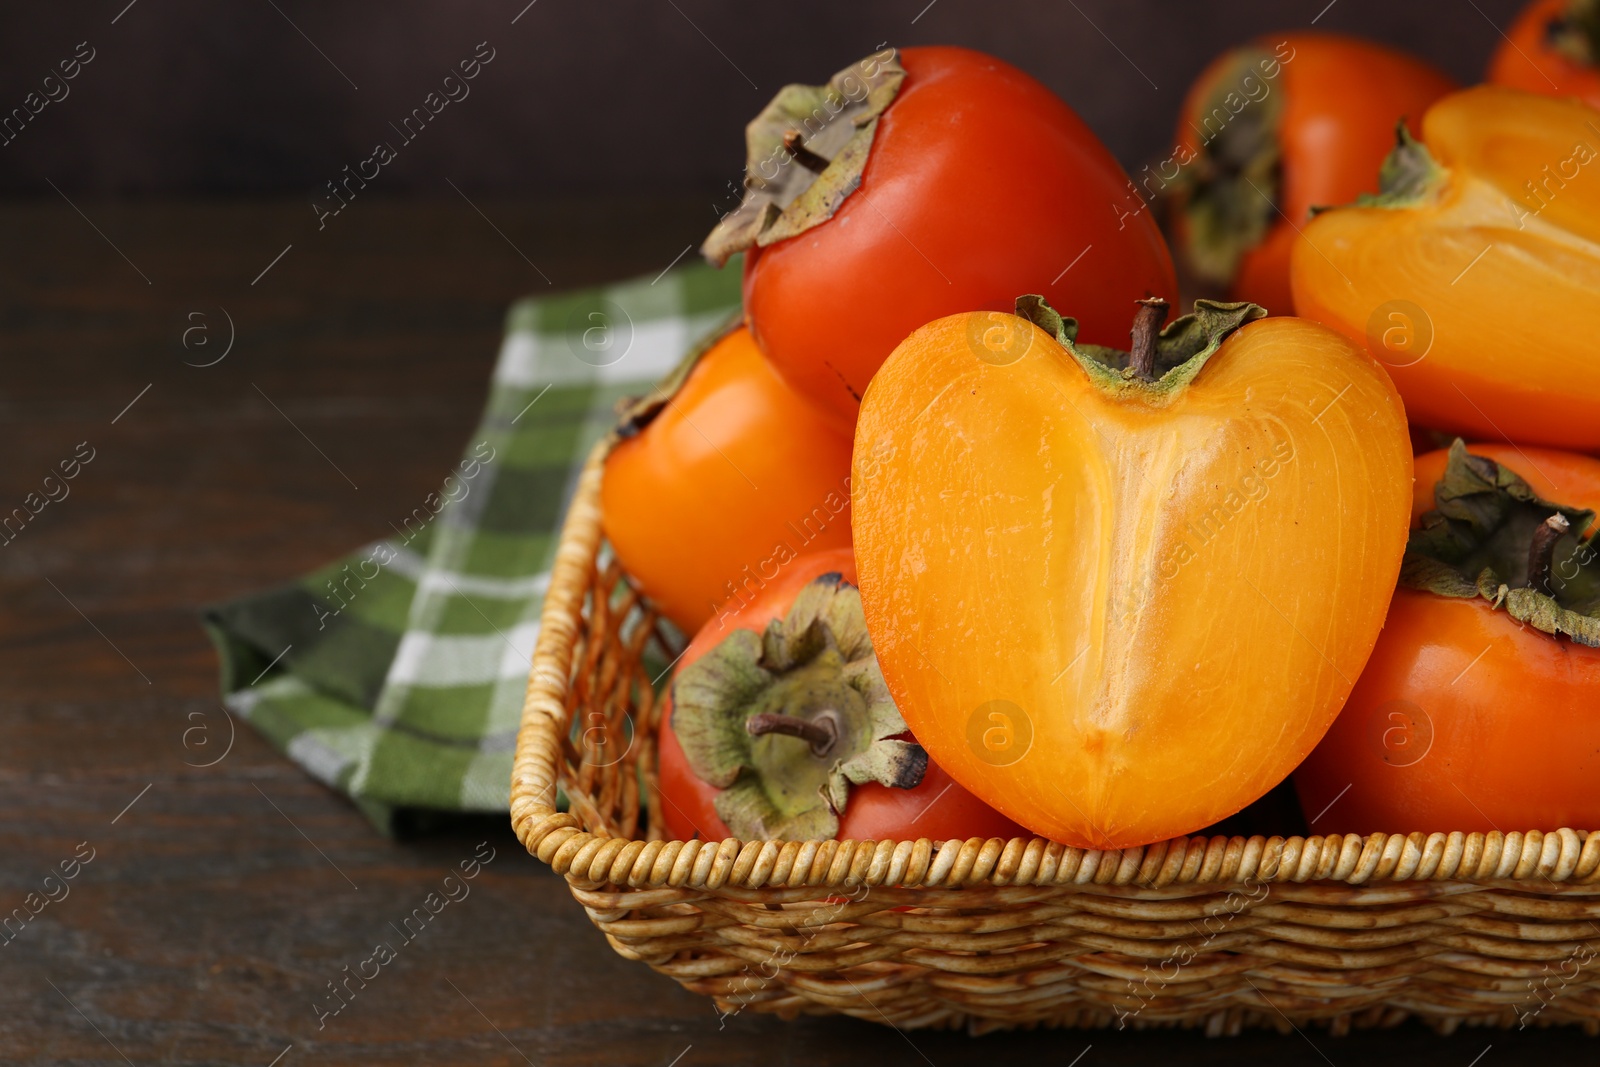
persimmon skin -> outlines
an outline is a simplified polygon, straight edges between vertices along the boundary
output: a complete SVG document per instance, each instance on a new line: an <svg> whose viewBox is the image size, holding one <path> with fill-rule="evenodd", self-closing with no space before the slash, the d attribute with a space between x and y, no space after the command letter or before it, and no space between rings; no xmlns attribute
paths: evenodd
<svg viewBox="0 0 1600 1067"><path fill-rule="evenodd" d="M747 329L740 326L706 351L671 403L636 435L620 442L606 459L601 494L604 531L623 566L668 619L689 635L756 589L799 551L849 546L849 440L783 383L766 362Z"/></svg>
<svg viewBox="0 0 1600 1067"><path fill-rule="evenodd" d="M984 316L952 316L920 329L884 364L864 397L854 461L856 555L867 621L890 692L918 739L957 782L1039 835L1077 847L1121 849L1191 833L1243 808L1287 776L1330 725L1377 636L1399 567L1410 505L1411 455L1401 403L1381 369L1360 349L1323 327L1286 316L1254 322L1228 338L1189 385L1163 403L1102 393L1068 352L1026 321L1003 316L1021 354L1004 366L978 357L969 345Z"/></svg>
<svg viewBox="0 0 1600 1067"><path fill-rule="evenodd" d="M1402 587L1396 593L1382 634L1340 717L1293 777L1314 834L1504 831L1600 828L1600 692L1600 651L1526 627L1479 599L1455 599ZM1521 474L1542 497L1591 509L1600 509L1600 460L1546 449L1475 445L1470 448ZM1414 523L1433 506L1432 487L1445 467L1446 451L1418 456Z"/></svg>
<svg viewBox="0 0 1600 1067"><path fill-rule="evenodd" d="M1289 277L1291 252L1297 232L1316 207L1349 203L1362 193L1377 192L1377 171L1394 143L1395 124L1404 117L1413 134L1419 133L1421 115L1431 103L1457 87L1452 79L1423 60L1383 44L1337 33L1307 31L1263 36L1253 45L1223 53L1199 76L1186 97L1177 131L1180 159L1199 150L1204 108L1240 52L1265 50L1276 57L1284 44L1291 50L1274 83L1256 74L1269 91L1283 94L1276 135L1281 152L1280 183L1275 203L1281 211L1260 243L1242 255L1228 298L1256 302L1275 314L1293 314Z"/></svg>
<svg viewBox="0 0 1600 1067"><path fill-rule="evenodd" d="M1010 838L1024 833L1021 828L968 793L930 760L921 783L912 789L895 789L873 782L852 787L836 838L843 840ZM849 549L828 549L802 555L763 590L727 616L708 623L694 638L675 668L678 673L707 653L737 628L761 631L770 620L783 616L804 586L824 574L837 573L853 584L857 580L854 559ZM659 813L668 834L675 839L719 840L732 836L713 806L718 789L693 775L673 730L670 690L664 702L658 735Z"/></svg>
<svg viewBox="0 0 1600 1067"><path fill-rule="evenodd" d="M1017 293L1041 292L1058 306L1125 306L1138 297L1177 291L1170 254L1149 211L1122 221L1112 207L1128 200L1126 176L1112 155L1068 106L1035 79L995 57L959 47L918 47L900 51L907 78L881 120L859 185L830 219L801 234L746 254L743 281L744 305L757 340L783 378L846 429L854 425L860 395L883 360L912 330L940 316L982 308L1010 311ZM1085 339L1105 344L1125 342L1126 328L1086 330Z"/></svg>
<svg viewBox="0 0 1600 1067"><path fill-rule="evenodd" d="M1374 343L1415 423L1468 436L1583 450L1600 449L1600 360L1595 360L1587 332L1600 315L1600 157L1600 115L1579 103L1484 85L1447 96L1426 112L1422 138L1445 174L1437 187L1412 207L1342 207L1322 213L1305 227L1293 250L1291 276L1297 314L1323 323L1366 345ZM1415 338L1410 349L1389 346L1389 323L1397 339ZM1580 164L1573 152L1581 142L1594 154ZM1541 182L1545 193L1529 192L1526 182ZM1564 166L1566 177L1543 173Z"/></svg>
<svg viewBox="0 0 1600 1067"><path fill-rule="evenodd" d="M1568 0L1536 0L1526 6L1505 32L1505 36L1491 57L1486 76L1488 82L1533 93L1577 98L1592 107L1600 108L1600 69L1580 63L1548 47L1546 37L1547 28L1562 15Z"/></svg>

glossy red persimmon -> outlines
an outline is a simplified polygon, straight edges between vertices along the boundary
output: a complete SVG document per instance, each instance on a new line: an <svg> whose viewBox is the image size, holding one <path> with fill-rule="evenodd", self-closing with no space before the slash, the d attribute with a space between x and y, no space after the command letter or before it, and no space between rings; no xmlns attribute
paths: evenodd
<svg viewBox="0 0 1600 1067"><path fill-rule="evenodd" d="M744 300L753 334L782 377L843 425L853 425L861 395L880 364L915 328L947 315L984 309L1009 312L1018 293L1041 293L1057 307L1126 307L1139 297L1177 292L1171 259L1150 211L1124 215L1118 207L1131 200L1128 178L1108 150L1065 103L1034 78L990 55L951 46L903 49L904 83L881 117L858 187L827 221L777 243L748 250L744 268ZM1083 340L1106 345L1126 344L1126 328L1085 325Z"/></svg>
<svg viewBox="0 0 1600 1067"><path fill-rule="evenodd" d="M1313 833L1430 833L1594 829L1600 812L1600 649L1526 625L1483 598L1448 597L1403 585L1395 593L1381 637L1333 727L1293 776ZM1469 451L1517 474L1542 499L1589 510L1600 508L1600 459L1531 445L1471 445ZM1433 488L1446 470L1446 451L1417 456L1413 524L1437 506ZM1594 553L1593 547L1562 559L1551 571L1557 583L1578 588L1580 562Z"/></svg>
<svg viewBox="0 0 1600 1067"><path fill-rule="evenodd" d="M871 782L851 788L848 805L839 818L838 839L876 840L928 838L932 840L1025 836L1027 832L970 794L930 760L920 784L910 789L893 788ZM708 623L694 638L676 668L678 675L724 640L736 628L761 631L769 621L782 617L805 586L820 576L832 573L853 584L856 579L854 559L848 548L810 552L793 561L740 608ZM660 815L671 838L719 840L731 835L713 805L720 790L695 776L673 731L673 708L669 691L662 713L658 742Z"/></svg>
<svg viewBox="0 0 1600 1067"><path fill-rule="evenodd" d="M1305 31L1268 35L1219 55L1193 84L1179 117L1176 154L1168 163L1189 186L1174 201L1174 247L1203 279L1227 287L1229 299L1255 301L1276 315L1294 313L1289 281L1291 248L1314 207L1344 204L1376 189L1378 168L1394 144L1396 122L1405 118L1415 135L1426 107L1455 87L1450 78L1418 58L1383 44L1341 34Z"/></svg>
<svg viewBox="0 0 1600 1067"><path fill-rule="evenodd" d="M1594 5L1565 0L1532 0L1506 30L1488 65L1486 80L1491 83L1541 94L1578 98L1590 106L1600 108L1600 66L1596 65L1593 35L1597 21Z"/></svg>

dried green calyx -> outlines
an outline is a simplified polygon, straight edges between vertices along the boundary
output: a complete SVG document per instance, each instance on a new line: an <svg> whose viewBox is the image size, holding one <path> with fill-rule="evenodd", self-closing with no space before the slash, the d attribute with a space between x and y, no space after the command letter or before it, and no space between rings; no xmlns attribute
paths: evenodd
<svg viewBox="0 0 1600 1067"><path fill-rule="evenodd" d="M1135 347L1130 351L1076 342L1078 322L1057 313L1040 294L1018 296L1014 312L1052 335L1072 355L1101 389L1114 395L1136 394L1151 401L1173 396L1191 382L1229 336L1244 325L1267 315L1267 310L1253 303L1196 300L1193 312L1175 319L1157 332L1155 328L1165 319L1166 300L1152 299L1140 300L1132 332Z"/></svg>
<svg viewBox="0 0 1600 1067"><path fill-rule="evenodd" d="M1600 55L1600 0L1570 0L1561 16L1551 21L1546 30L1546 42L1550 49L1582 65L1595 66Z"/></svg>
<svg viewBox="0 0 1600 1067"><path fill-rule="evenodd" d="M770 622L763 633L737 629L716 648L683 670L673 684L672 729L695 776L722 790L714 800L717 813L735 837L746 839L828 840L836 837L852 784L875 782L895 788L913 788L923 780L929 758L919 744L893 739L908 730L888 692L868 637L858 589L831 573L808 583L783 619Z"/></svg>
<svg viewBox="0 0 1600 1067"><path fill-rule="evenodd" d="M1199 141L1197 155L1182 173L1179 197L1187 228L1185 250L1190 267L1203 281L1224 286L1233 280L1243 255L1263 241L1275 219L1281 167L1281 150L1277 133L1281 117L1282 93L1269 90L1258 98L1247 92L1245 87L1261 80L1254 73L1272 60L1272 53L1258 48L1240 48L1226 71L1216 79L1190 124Z"/></svg>
<svg viewBox="0 0 1600 1067"><path fill-rule="evenodd" d="M1435 487L1436 509L1425 514L1409 541L1400 576L1401 585L1453 598L1482 598L1517 621L1552 635L1564 635L1585 646L1600 646L1600 543L1585 534L1595 517L1591 511L1541 499L1520 476L1486 457L1471 454L1460 439L1452 443L1445 472Z"/></svg>
<svg viewBox="0 0 1600 1067"><path fill-rule="evenodd" d="M734 253L793 237L828 219L857 187L882 113L896 97L905 75L894 49L883 49L841 70L824 86L786 85L746 128L747 154L743 199L737 208L720 220L700 248L706 258L719 267Z"/></svg>
<svg viewBox="0 0 1600 1067"><path fill-rule="evenodd" d="M1396 123L1396 144L1381 165L1379 175L1379 192L1375 194L1361 194L1355 201L1355 206L1383 208L1407 208L1415 206L1431 196L1447 176L1448 172L1436 162L1426 146L1412 136L1403 118Z"/></svg>

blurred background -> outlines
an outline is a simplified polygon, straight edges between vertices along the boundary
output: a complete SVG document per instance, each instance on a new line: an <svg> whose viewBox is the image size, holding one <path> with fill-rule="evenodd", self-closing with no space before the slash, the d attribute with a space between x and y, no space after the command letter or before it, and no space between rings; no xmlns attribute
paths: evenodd
<svg viewBox="0 0 1600 1067"><path fill-rule="evenodd" d="M1477 1063L1490 1039L1477 1032L1441 1038L1417 1026L1341 1039L1264 1032L1221 1043L1178 1032L916 1037L841 1019L786 1024L750 1014L719 1022L709 1003L611 951L555 876L521 851L502 816L405 843L384 838L347 802L241 725L219 764L191 758L190 731L205 724L222 744L215 654L198 625L199 608L294 578L380 535L442 483L477 420L511 300L662 271L687 256L726 207L743 162L743 125L787 81L817 82L883 44L953 43L991 52L1032 73L1079 111L1130 171L1169 155L1179 101L1198 70L1222 48L1278 29L1312 27L1392 42L1473 83L1520 0L1076 0L741 3L723 0L485 0L314 3L309 0L86 0L0 7L0 513L19 503L82 441L95 450L93 465L0 551L0 909L11 909L84 840L97 852L71 892L7 945L0 994L0 1061L24 1063L723 1063L782 1062L991 1064L997 1055L1105 1063ZM324 1030L307 1007L344 965L371 951L366 931L402 914L486 838L501 856L474 884L473 902L452 910L338 1026ZM1515 1062L1578 1062L1581 1035L1494 1033L1491 1066ZM336 217L327 190L381 141L398 152ZM397 128L468 59L479 74L411 139ZM80 64L76 78L46 82L66 60Z"/></svg>
<svg viewBox="0 0 1600 1067"><path fill-rule="evenodd" d="M741 127L782 84L818 81L879 45L959 44L993 53L1039 78L1075 108L1130 170L1167 152L1181 95L1205 62L1222 48L1273 29L1309 26L1391 42L1422 56L1464 82L1476 80L1518 0L1211 0L1031 0L981 4L966 0L820 0L782 5L700 0L470 0L318 4L295 0L135 0L11 7L0 19L0 106L11 108L83 40L96 57L59 106L51 105L4 153L0 194L51 195L51 182L70 194L155 196L317 195L344 165L358 161L483 41L495 56L460 107L453 106L373 182L372 195L452 195L451 182L467 193L522 196L683 194L716 199L743 166Z"/></svg>

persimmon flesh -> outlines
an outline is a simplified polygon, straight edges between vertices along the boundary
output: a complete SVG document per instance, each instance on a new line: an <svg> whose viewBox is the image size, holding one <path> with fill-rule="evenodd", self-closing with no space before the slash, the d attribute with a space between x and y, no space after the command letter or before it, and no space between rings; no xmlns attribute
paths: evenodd
<svg viewBox="0 0 1600 1067"><path fill-rule="evenodd" d="M1415 422L1444 431L1580 450L1600 449L1600 365L1588 334L1600 315L1600 114L1580 103L1482 85L1443 98L1423 119L1423 146L1402 145L1391 158L1405 165L1388 168L1399 181L1378 201L1326 211L1306 225L1292 253L1291 281L1297 314L1325 324L1367 344L1386 365Z"/></svg>
<svg viewBox="0 0 1600 1067"><path fill-rule="evenodd" d="M867 622L887 684L904 718L933 759L976 796L1043 836L1078 847L1123 848L1193 832L1243 808L1288 775L1332 723L1377 638L1404 548L1411 500L1411 455L1401 402L1382 370L1363 350L1326 328L1288 316L1252 322L1148 383L1029 321L996 312L940 318L909 337L879 370L863 399L852 473L856 558ZM1182 337L1177 322L1162 337Z"/></svg>

